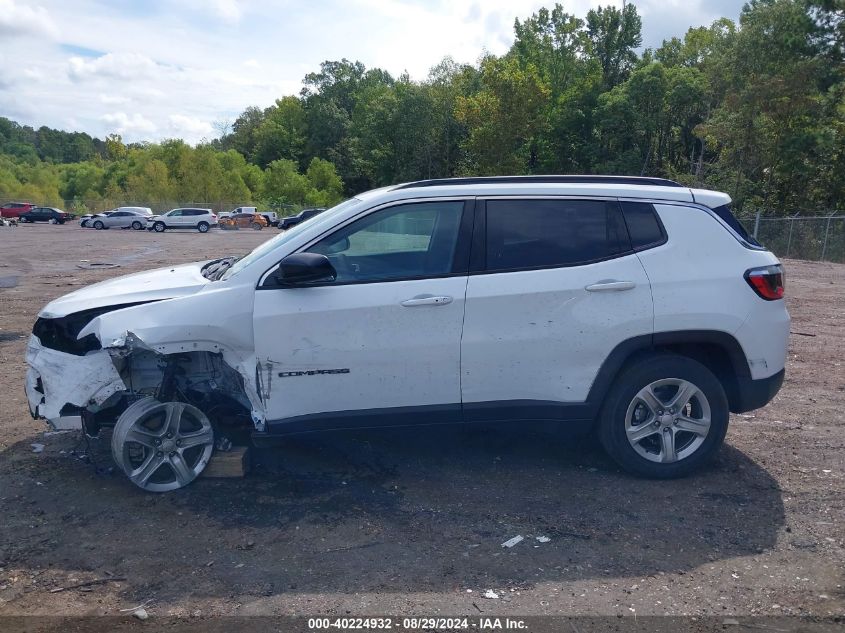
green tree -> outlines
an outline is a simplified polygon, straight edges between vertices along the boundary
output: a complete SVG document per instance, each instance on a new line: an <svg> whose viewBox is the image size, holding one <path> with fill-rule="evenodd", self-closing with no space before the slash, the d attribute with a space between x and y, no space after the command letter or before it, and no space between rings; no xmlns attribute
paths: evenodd
<svg viewBox="0 0 845 633"><path fill-rule="evenodd" d="M301 162L307 137L307 125L305 111L299 99L293 96L288 96L278 100L275 104L265 111L262 121L255 132L255 145L251 159L261 167L265 167L271 162L279 158L284 158Z"/></svg>
<svg viewBox="0 0 845 633"><path fill-rule="evenodd" d="M587 17L587 33L590 44L588 52L600 62L605 88L611 89L625 80L637 61L636 50L642 43L641 29L642 24L635 5L627 3L621 11L615 7L599 7L588 12Z"/></svg>
<svg viewBox="0 0 845 633"><path fill-rule="evenodd" d="M467 126L468 136L463 146L467 154L463 170L467 173L482 175L526 173L531 170L536 150L534 143L544 123L541 117L542 109L549 96L549 91L533 64L528 64L523 68L514 58L500 58L489 57L482 62L482 90L471 97L458 97L456 105L456 118Z"/></svg>

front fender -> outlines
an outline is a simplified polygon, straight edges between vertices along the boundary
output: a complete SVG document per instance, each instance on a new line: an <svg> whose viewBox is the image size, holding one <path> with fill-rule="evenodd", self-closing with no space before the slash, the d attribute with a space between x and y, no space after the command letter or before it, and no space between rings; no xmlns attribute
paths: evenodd
<svg viewBox="0 0 845 633"><path fill-rule="evenodd" d="M264 421L264 409L256 380L256 364L253 325L254 288L250 286L220 286L219 288L207 289L193 295L136 306L102 315L92 320L79 334L79 339L93 333L104 348L124 353L137 349L145 349L164 355L202 351L222 354L223 360L242 376L247 395L253 407L253 419L257 425Z"/></svg>

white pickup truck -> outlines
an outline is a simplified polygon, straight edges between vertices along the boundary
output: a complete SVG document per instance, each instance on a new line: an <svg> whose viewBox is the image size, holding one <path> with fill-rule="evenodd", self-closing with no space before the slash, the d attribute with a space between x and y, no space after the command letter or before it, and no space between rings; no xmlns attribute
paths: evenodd
<svg viewBox="0 0 845 633"><path fill-rule="evenodd" d="M256 207L252 206L244 206L235 208L232 212L224 212L219 215L220 219L236 214L255 214L257 213L265 217L271 226L277 226L279 221L276 212L267 211L263 212L258 212Z"/></svg>

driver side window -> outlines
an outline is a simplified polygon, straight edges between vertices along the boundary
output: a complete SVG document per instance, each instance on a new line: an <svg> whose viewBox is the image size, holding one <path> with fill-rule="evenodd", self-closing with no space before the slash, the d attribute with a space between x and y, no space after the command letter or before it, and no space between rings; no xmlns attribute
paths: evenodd
<svg viewBox="0 0 845 633"><path fill-rule="evenodd" d="M454 257L464 205L464 201L434 201L430 202L402 204L377 211L342 228L311 247L308 252L326 255L337 271L336 283L372 282L444 275L452 271Z"/></svg>

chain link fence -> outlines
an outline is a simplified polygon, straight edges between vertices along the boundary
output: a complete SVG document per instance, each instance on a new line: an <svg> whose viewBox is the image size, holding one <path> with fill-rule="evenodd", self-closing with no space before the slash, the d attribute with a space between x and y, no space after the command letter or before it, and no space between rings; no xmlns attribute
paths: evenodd
<svg viewBox="0 0 845 633"><path fill-rule="evenodd" d="M758 212L753 216L740 219L747 230L764 246L780 257L818 261L845 263L845 216L837 212L821 215L803 215L799 213L785 217L764 217L764 212Z"/></svg>

